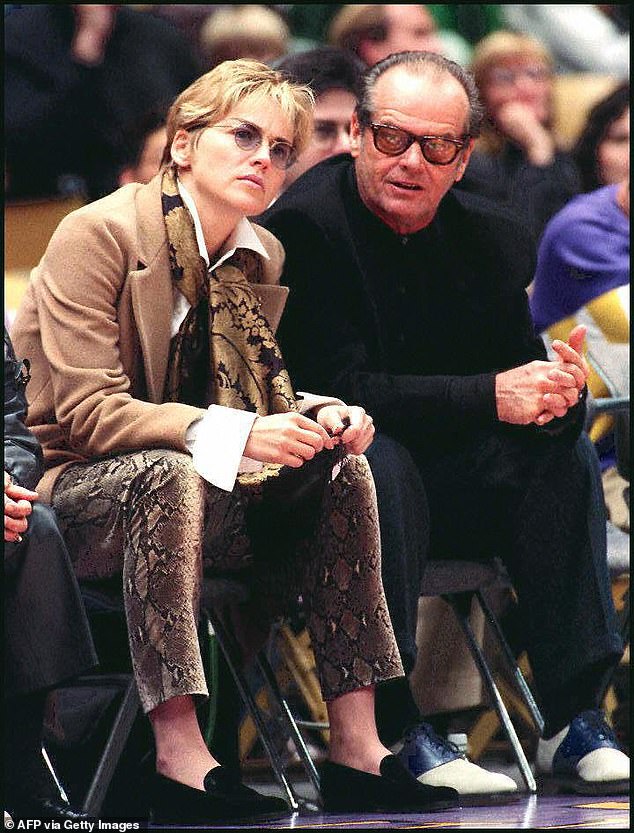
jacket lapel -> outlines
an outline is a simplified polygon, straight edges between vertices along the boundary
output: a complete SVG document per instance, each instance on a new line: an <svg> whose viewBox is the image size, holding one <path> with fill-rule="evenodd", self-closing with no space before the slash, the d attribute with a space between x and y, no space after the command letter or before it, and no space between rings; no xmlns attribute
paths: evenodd
<svg viewBox="0 0 634 833"><path fill-rule="evenodd" d="M137 209L138 259L137 269L129 273L132 306L138 331L150 402L158 403L162 401L168 362L173 310L173 294L166 236L161 207L161 178L160 174L147 185L139 189L136 199Z"/></svg>
<svg viewBox="0 0 634 833"><path fill-rule="evenodd" d="M139 188L136 198L138 251L137 269L130 271L128 277L131 295L131 301L142 354L149 399L154 403L162 403L169 355L174 300L166 234L161 205L161 173L149 183ZM263 310L274 333L277 328L288 296L288 288L278 284L283 252L279 243L267 233L267 238L263 241L271 256L271 262L265 262L265 283L255 284L254 288L260 299ZM260 234L264 231L258 228Z"/></svg>

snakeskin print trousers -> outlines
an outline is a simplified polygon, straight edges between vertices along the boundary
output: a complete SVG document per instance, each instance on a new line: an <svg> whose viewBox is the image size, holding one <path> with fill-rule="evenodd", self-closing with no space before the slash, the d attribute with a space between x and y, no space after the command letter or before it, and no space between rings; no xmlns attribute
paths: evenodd
<svg viewBox="0 0 634 833"><path fill-rule="evenodd" d="M324 699L329 700L356 689L402 675L402 667L385 600L380 571L380 550L375 489L365 457L350 457L331 487L331 499L324 502L316 534L296 546L292 562L254 556L245 521L253 495L238 483L230 493L204 482L194 469L189 454L159 449L128 453L95 462L73 464L59 476L51 499L80 580L91 581L121 574L131 656L142 705L146 712L176 695L208 695L200 651L197 627L203 575L246 568L253 576L253 618L263 628L281 615L298 595L302 596Z"/></svg>

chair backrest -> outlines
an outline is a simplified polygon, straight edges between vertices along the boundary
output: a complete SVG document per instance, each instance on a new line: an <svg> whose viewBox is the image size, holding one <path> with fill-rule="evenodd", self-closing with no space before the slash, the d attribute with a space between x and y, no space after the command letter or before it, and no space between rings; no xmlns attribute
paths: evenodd
<svg viewBox="0 0 634 833"><path fill-rule="evenodd" d="M616 449L617 469L622 477L629 482L630 478L630 411L629 407L630 385L630 348L629 343L604 342L598 339L588 350L587 358L600 377L607 389L609 397L595 399L589 398L586 425L588 431L594 420L604 414L612 415Z"/></svg>
<svg viewBox="0 0 634 833"><path fill-rule="evenodd" d="M610 75L585 72L560 75L555 76L553 101L554 115L554 132L564 147L569 148L574 144L585 124L589 111L597 102L608 94L618 83L618 79Z"/></svg>

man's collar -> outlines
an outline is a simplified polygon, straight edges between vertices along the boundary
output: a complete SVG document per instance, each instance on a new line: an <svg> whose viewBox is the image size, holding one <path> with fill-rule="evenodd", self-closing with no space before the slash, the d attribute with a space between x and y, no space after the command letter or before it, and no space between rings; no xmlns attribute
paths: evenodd
<svg viewBox="0 0 634 833"><path fill-rule="evenodd" d="M268 260L269 256L247 217L243 217L237 224L232 232L224 243L220 250L218 259L211 268L215 269L235 253L238 248L251 250ZM201 221L193 198L181 181L177 179L178 189L184 203L192 215L199 252L210 269L210 264L208 252L205 244Z"/></svg>

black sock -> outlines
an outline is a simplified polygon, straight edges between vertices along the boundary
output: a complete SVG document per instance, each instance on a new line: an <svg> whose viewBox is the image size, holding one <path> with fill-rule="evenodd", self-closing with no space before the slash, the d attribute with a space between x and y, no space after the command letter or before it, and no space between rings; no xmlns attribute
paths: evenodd
<svg viewBox="0 0 634 833"><path fill-rule="evenodd" d="M612 673L614 662L611 660L595 663L564 685L547 693L543 698L543 707L545 718L545 727L542 737L547 740L551 738L560 731L582 712L599 708L608 675Z"/></svg>
<svg viewBox="0 0 634 833"><path fill-rule="evenodd" d="M375 717L380 740L386 746L390 746L398 741L409 727L421 721L420 712L413 698L408 678L400 677L378 684L375 689Z"/></svg>

